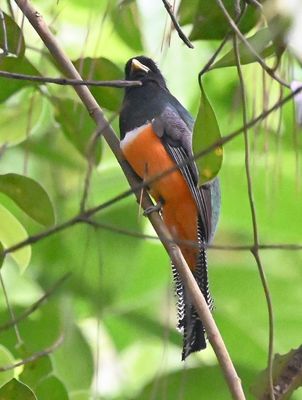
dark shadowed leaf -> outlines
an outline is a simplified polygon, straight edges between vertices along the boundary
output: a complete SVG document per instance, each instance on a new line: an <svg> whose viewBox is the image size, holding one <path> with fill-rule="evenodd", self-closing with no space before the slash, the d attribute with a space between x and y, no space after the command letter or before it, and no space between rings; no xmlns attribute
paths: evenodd
<svg viewBox="0 0 302 400"><path fill-rule="evenodd" d="M26 385L15 379L13 379L10 381L0 389L0 400L37 400L37 398L31 389Z"/></svg>
<svg viewBox="0 0 302 400"><path fill-rule="evenodd" d="M105 80L114 80L123 78L123 71L118 67L111 61L103 57L99 58L94 58L86 57L88 58L79 59L74 62L76 67L84 79ZM109 110L118 112L120 108L123 95L123 89L119 88L102 87L91 87L90 89L92 93L98 102L100 106L105 108Z"/></svg>
<svg viewBox="0 0 302 400"><path fill-rule="evenodd" d="M221 40L230 29L229 25L225 17L216 2L211 2L202 0L191 2L185 1L183 0L180 7L180 18L181 24L193 23L193 28L190 36L190 40L200 40L198 39L208 40L212 39ZM255 26L259 16L258 10L254 7L248 7L246 12L240 22L239 25L241 32L245 33ZM225 0L224 4L231 16L235 19L234 8L234 0Z"/></svg>
<svg viewBox="0 0 302 400"><path fill-rule="evenodd" d="M293 392L298 388L302 386L302 372L301 368L302 364L302 345L299 349L294 349L283 355L277 354L275 355L273 365L273 379L276 392L277 390L278 398L285 400L290 399ZM269 400L268 375L268 370L266 369L259 374L256 381L252 386L252 392L256 397L258 399L265 400Z"/></svg>
<svg viewBox="0 0 302 400"><path fill-rule="evenodd" d="M263 59L270 56L274 54L274 46L268 44L271 42L272 38L271 34L268 28L264 28L255 33L253 36L247 39L249 43ZM236 66L236 60L233 49L232 49L216 62L211 68L212 69L231 66ZM256 57L254 55L241 41L239 47L240 58L241 64L248 64L256 61Z"/></svg>
<svg viewBox="0 0 302 400"><path fill-rule="evenodd" d="M14 364L14 358L7 348L2 345L0 345L0 367L3 367L8 366ZM1 387L11 380L14 376L14 372L13 369L9 369L11 370L4 371L0 373L0 387Z"/></svg>
<svg viewBox="0 0 302 400"><path fill-rule="evenodd" d="M16 73L20 73L30 75L34 75L39 76L40 74L38 70L29 62L27 58L23 57L17 57L19 58L11 57L0 57L0 70L5 71ZM35 86L36 83L24 80L17 80L8 78L0 77L0 84L1 88L0 93L0 103L7 99L13 94L19 90L27 86Z"/></svg>
<svg viewBox="0 0 302 400"><path fill-rule="evenodd" d="M0 191L8 196L26 213L32 218L41 224L47 226L54 224L55 220L53 207L48 195L42 186L34 180L28 177L12 173L0 175Z"/></svg>
<svg viewBox="0 0 302 400"><path fill-rule="evenodd" d="M28 235L25 229L21 223L5 208L0 204L0 222L1 220L0 229L0 240L4 247L7 248L17 243L27 239ZM15 252L11 253L11 256L23 271L28 265L31 257L31 246L26 246Z"/></svg>
<svg viewBox="0 0 302 400"><path fill-rule="evenodd" d="M136 2L132 0L130 3L126 3L118 4L112 9L111 16L113 23L115 27L115 31L126 44L134 50L138 52L142 52L143 47L139 25L139 14Z"/></svg>
<svg viewBox="0 0 302 400"><path fill-rule="evenodd" d="M67 98L57 98L53 100L55 107L55 117L58 123L60 124L64 134L67 138L84 157L87 158L91 156L95 164L99 163L101 156L102 148L100 139L98 140L97 145L92 148L91 145L92 137L97 127L82 104Z"/></svg>
<svg viewBox="0 0 302 400"><path fill-rule="evenodd" d="M39 400L69 400L67 391L63 384L57 377L53 376L49 376L40 381L35 390L37 396Z"/></svg>
<svg viewBox="0 0 302 400"><path fill-rule="evenodd" d="M193 151L195 155L205 150L213 144L221 139L220 129L213 109L202 86L201 89L201 93L199 111L194 125L193 134ZM221 168L223 157L223 147L219 146L205 155L196 159L196 162L199 172L200 185L214 178Z"/></svg>
<svg viewBox="0 0 302 400"><path fill-rule="evenodd" d="M20 28L12 18L3 12L4 16L4 21L6 29L6 36L8 51L9 53L23 57L25 50L24 38ZM4 50L4 46L5 38L4 31L1 23L0 34L0 48Z"/></svg>

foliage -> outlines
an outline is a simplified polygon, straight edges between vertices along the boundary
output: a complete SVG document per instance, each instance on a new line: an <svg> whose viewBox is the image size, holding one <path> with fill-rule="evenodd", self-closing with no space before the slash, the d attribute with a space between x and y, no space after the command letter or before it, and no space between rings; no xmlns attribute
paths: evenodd
<svg viewBox="0 0 302 400"><path fill-rule="evenodd" d="M0 303L0 368L35 355L34 360L13 370L0 372L0 399L77 400L104 399L199 399L202 392L206 399L228 399L229 395L214 354L210 348L199 354L192 355L185 366L180 362L181 337L175 329L175 311L169 262L161 244L157 240L135 237L144 234L153 234L147 221L141 217L132 196L107 207L93 217L99 228L77 223L6 256L2 250L78 215L83 194L88 164L93 164L86 207L98 205L128 189L128 184L107 145L101 139L90 152L95 132L94 124L72 88L0 77L0 248L1 272L11 311L2 295ZM78 0L59 2L41 0L34 3L84 78L106 80L122 78L125 60L141 52L156 58L167 79L168 87L197 118L194 130L194 152L198 153L220 138L242 126L234 52L230 41L202 79L201 94L197 75L230 29L218 6L203 1L181 1L178 15L183 29L194 43L194 50L186 49L175 33L168 48L170 31L163 38L164 53L159 51L167 17L162 3L128 1ZM250 130L253 187L261 243L301 243L301 130L294 124L294 103L290 102ZM250 252L209 250L210 282L216 306L214 316L240 376L248 399L254 398L249 389L260 371L266 367L268 328L265 300L256 265ZM241 135L224 146L224 162L221 168L222 154L213 152L199 161L202 183L219 173L222 193L222 211L215 243L236 246L253 244L252 229L244 168L244 144ZM301 298L301 252L276 249L261 251L275 311L275 345L277 353L285 353L302 343L299 326ZM14 18L3 3L9 54L0 54L0 70L39 76L62 76L61 71L26 20L21 30L21 13L14 7ZM282 57L278 73L283 73L289 63L297 78L301 80L293 53L283 49L289 20L278 30L274 21L283 17L260 11L250 3L239 27L266 62L273 67L277 58ZM289 93L264 73L252 55L241 42L239 48L246 88L249 120ZM92 92L118 133L117 115L120 109L123 91L117 88L93 88ZM29 310L65 273L71 271L71 277ZM228 10L235 18L234 1L224 1ZM0 49L5 49L5 35L0 23ZM15 331L8 323L14 316L21 319ZM293 392L292 399L298 400L302 389ZM63 334L63 345L54 346ZM204 174L208 167L212 176Z"/></svg>

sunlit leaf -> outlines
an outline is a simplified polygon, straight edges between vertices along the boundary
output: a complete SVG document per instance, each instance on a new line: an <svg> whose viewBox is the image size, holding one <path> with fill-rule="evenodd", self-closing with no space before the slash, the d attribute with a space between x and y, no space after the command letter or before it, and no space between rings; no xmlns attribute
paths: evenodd
<svg viewBox="0 0 302 400"><path fill-rule="evenodd" d="M64 134L67 138L82 155L86 158L91 157L95 164L98 164L100 160L102 151L101 141L99 138L96 146L93 146L92 139L97 127L82 104L66 98L54 98L55 112L55 118L60 125Z"/></svg>
<svg viewBox="0 0 302 400"><path fill-rule="evenodd" d="M197 40L201 39L206 40L214 39L221 40L230 29L229 24L216 2L210 2L202 0L191 2L183 0L180 7L180 18L181 24L186 24L190 23L193 24L193 28L189 38L192 40ZM242 33L246 33L253 27L254 27L259 17L259 13L256 7L248 7L238 26ZM223 3L232 17L235 18L235 9L233 0L225 0Z"/></svg>
<svg viewBox="0 0 302 400"><path fill-rule="evenodd" d="M139 15L137 6L136 1L131 1L130 3L126 3L118 4L112 9L111 16L113 22L115 27L115 31L126 44L131 47L134 51L141 52L143 51L143 46L142 42L140 29L139 24ZM131 27L131 29L128 28Z"/></svg>
<svg viewBox="0 0 302 400"><path fill-rule="evenodd" d="M201 88L201 93L199 111L194 125L193 134L193 150L195 157L199 153L207 149L212 145L221 139L220 129L213 109L202 86ZM221 167L223 158L223 150L222 146L218 146L205 155L196 159L196 162L199 172L200 185L214 178L218 173Z"/></svg>
<svg viewBox="0 0 302 400"><path fill-rule="evenodd" d="M99 58L92 58L88 57L83 59L79 59L74 62L75 65L78 70L83 78L89 79L100 80L114 80L123 78L123 71L112 62L108 59L103 57ZM101 106L109 110L118 112L120 110L123 94L123 89L119 88L103 87L91 87L90 89L92 93L100 105Z"/></svg>
<svg viewBox="0 0 302 400"><path fill-rule="evenodd" d="M291 398L291 396L295 390L302 386L302 373L301 369L302 359L302 345L299 349L294 349L283 355L277 354L274 356L273 367L273 378L274 386L277 386L276 390L282 399L286 400ZM259 374L256 381L252 386L252 392L256 397L258 399L268 399L269 397L268 370L266 369Z"/></svg>
<svg viewBox="0 0 302 400"><path fill-rule="evenodd" d="M0 345L0 367L3 367L8 366L14 364L14 358L7 348L6 348L2 345ZM4 371L0 373L0 387L1 387L11 380L14 376L14 371L15 370L11 369L10 370ZM1 400L1 396L0 394L0 398Z"/></svg>
<svg viewBox="0 0 302 400"><path fill-rule="evenodd" d="M17 203L19 207L31 217L41 224L46 226L54 224L55 220L53 207L48 195L42 186L34 180L28 177L17 174L9 173L11 174L0 175L0 191L8 196Z"/></svg>
<svg viewBox="0 0 302 400"><path fill-rule="evenodd" d="M0 57L0 70L16 73L39 76L40 74L38 70L29 62L27 58L23 57ZM0 83L1 87L0 96L0 103L7 99L13 94L23 88L27 86L36 86L37 83L26 80L18 80L4 77L0 77Z"/></svg>
<svg viewBox="0 0 302 400"><path fill-rule="evenodd" d="M36 396L28 386L15 379L13 379L6 383L0 390L0 400L37 400Z"/></svg>
<svg viewBox="0 0 302 400"><path fill-rule="evenodd" d="M76 391L69 393L69 400L92 400L91 392L83 390L78 390L80 391Z"/></svg>
<svg viewBox="0 0 302 400"><path fill-rule="evenodd" d="M23 57L25 50L25 46L23 34L20 28L16 23L10 16L3 12L4 16L4 21L6 29L6 36L8 51L9 53ZM5 38L4 31L1 23L0 32L0 48L4 50L4 44Z"/></svg>
<svg viewBox="0 0 302 400"><path fill-rule="evenodd" d="M39 400L49 400L51 397L51 400L69 400L68 394L66 389L63 384L57 377L53 376L49 376L40 381L35 390L37 396Z"/></svg>
<svg viewBox="0 0 302 400"><path fill-rule="evenodd" d="M34 134L43 128L40 124L44 118L43 112L44 106L44 99L39 95L33 92L33 90L27 89L23 89L21 92L12 97L6 102L0 105L0 146L4 145L9 147L18 144L27 139L30 135Z"/></svg>
<svg viewBox="0 0 302 400"><path fill-rule="evenodd" d="M27 239L28 235L26 231L19 221L5 208L0 204L0 222L1 220L0 229L0 242L2 242L4 247L7 248L17 243ZM26 246L16 251L11 253L12 257L21 269L24 270L28 266L31 256L31 246Z"/></svg>
<svg viewBox="0 0 302 400"><path fill-rule="evenodd" d="M256 32L254 35L247 39L249 43L261 57L263 59L272 56L274 53L274 46L269 44L272 39L271 33L267 27ZM231 66L236 66L236 59L233 48L231 50L216 62L211 68L212 69ZM240 60L241 64L248 64L256 61L257 60L255 56L246 46L246 45L241 42L240 41L239 46Z"/></svg>

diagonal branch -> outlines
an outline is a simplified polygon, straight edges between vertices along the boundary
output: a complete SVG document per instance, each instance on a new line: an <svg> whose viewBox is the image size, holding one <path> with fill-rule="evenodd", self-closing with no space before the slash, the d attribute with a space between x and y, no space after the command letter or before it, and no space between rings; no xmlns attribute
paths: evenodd
<svg viewBox="0 0 302 400"><path fill-rule="evenodd" d="M221 336L205 300L189 268L186 263L180 250L174 243L171 243L171 236L161 219L158 213L151 213L149 218L156 232L160 238L172 261L179 273L197 311L204 324L209 340L214 350L232 395L233 399L241 400L245 399L240 380L237 374ZM68 77L75 79L81 79L80 75L62 50L40 14L36 11L28 0L15 0L19 7L26 16L51 53ZM138 181L128 165L123 158L119 146L119 142L112 129L108 124L104 117L103 113L93 96L85 86L78 86L74 88L99 128L103 129L103 136L111 148L120 164L126 176L131 187L137 185ZM152 205L150 198L145 193L142 200L142 205L144 209Z"/></svg>

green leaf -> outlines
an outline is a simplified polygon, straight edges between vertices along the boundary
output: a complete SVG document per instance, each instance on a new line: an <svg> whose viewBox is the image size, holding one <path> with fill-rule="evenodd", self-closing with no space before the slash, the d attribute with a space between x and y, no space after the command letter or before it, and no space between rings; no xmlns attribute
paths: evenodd
<svg viewBox="0 0 302 400"><path fill-rule="evenodd" d="M30 388L26 385L15 379L12 379L4 386L0 389L0 400L37 400L37 398Z"/></svg>
<svg viewBox="0 0 302 400"><path fill-rule="evenodd" d="M0 146L5 145L9 147L18 144L27 139L31 135L39 131L43 126L40 125L40 121L43 121L44 117L43 112L45 99L41 99L40 95L33 93L33 89L24 89L19 93L18 93L3 104L0 104Z"/></svg>
<svg viewBox="0 0 302 400"><path fill-rule="evenodd" d="M92 397L90 391L82 390L78 390L80 391L74 391L70 393L69 394L69 400L92 400Z"/></svg>
<svg viewBox="0 0 302 400"><path fill-rule="evenodd" d="M273 364L273 379L274 385L278 385L278 391L284 400L290 399L293 392L297 389L302 386L302 376L301 367L299 371L299 365L301 365L302 357L302 345L299 349L294 349L283 355L275 354ZM268 369L261 372L254 383L251 388L252 393L259 399L265 399L269 397Z"/></svg>
<svg viewBox="0 0 302 400"><path fill-rule="evenodd" d="M39 400L49 400L51 397L51 400L69 400L67 391L63 384L57 377L53 376L49 376L42 380L37 386L35 390L37 396Z"/></svg>
<svg viewBox="0 0 302 400"><path fill-rule="evenodd" d="M25 365L23 370L19 377L21 380L23 382L34 389L35 389L38 383L43 379L52 373L52 366L51 361L49 356L43 356L32 362Z"/></svg>
<svg viewBox="0 0 302 400"><path fill-rule="evenodd" d="M139 25L139 14L136 1L132 1L129 3L122 3L116 5L111 12L111 16L115 31L124 42L132 49L137 52L143 52L143 45L141 37L141 33ZM131 27L131 29L128 28Z"/></svg>
<svg viewBox="0 0 302 400"><path fill-rule="evenodd" d="M74 62L76 67L79 71L82 77L87 79L102 80L112 80L123 79L123 71L112 62L104 57L98 58L94 58L86 57L88 58L79 59ZM123 89L120 88L92 87L90 89L99 104L103 107L109 110L118 112L121 106L123 94Z"/></svg>
<svg viewBox="0 0 302 400"><path fill-rule="evenodd" d="M216 2L212 2L201 0L198 1L198 3L194 0L193 5L190 2L183 0L180 7L180 19L182 24L193 23L193 28L189 38L192 40L210 40L212 39L219 40L223 39L226 34L230 29L228 22ZM243 34L251 30L251 28L255 26L259 17L259 13L256 7L248 7L238 26ZM225 0L224 4L230 15L235 19L235 9L233 0Z"/></svg>
<svg viewBox="0 0 302 400"><path fill-rule="evenodd" d="M0 191L8 196L26 213L32 218L41 224L47 226L54 224L55 220L54 212L52 204L47 193L39 183L28 177L12 173L0 175Z"/></svg>
<svg viewBox="0 0 302 400"><path fill-rule="evenodd" d="M0 367L3 367L14 364L15 361L14 358L10 352L4 346L0 344ZM11 380L14 376L14 370L12 369L10 370L4 371L0 373L0 387L1 387Z"/></svg>
<svg viewBox="0 0 302 400"><path fill-rule="evenodd" d="M82 104L69 99L57 98L53 100L55 107L55 119L60 124L64 134L66 137L85 158L92 156L93 160L96 165L100 162L102 150L101 140L99 138L96 146L92 150L92 154L88 154L91 152L91 141L96 128L95 124Z"/></svg>
<svg viewBox="0 0 302 400"><path fill-rule="evenodd" d="M214 143L221 139L220 129L213 109L202 86L201 87L201 93L199 111L194 125L193 134L193 151L195 155L209 148ZM218 146L205 155L196 159L196 163L199 171L199 183L202 184L214 178L218 173L221 167L223 158L223 147Z"/></svg>
<svg viewBox="0 0 302 400"><path fill-rule="evenodd" d="M22 57L25 51L25 44L23 34L21 29L11 17L4 12L4 21L6 29L6 36L8 51L10 53ZM0 33L0 48L4 50L4 42L5 40L4 31L1 24Z"/></svg>
<svg viewBox="0 0 302 400"><path fill-rule="evenodd" d="M40 76L39 71L29 62L27 58L23 57L0 57L0 70L10 72L16 73L20 73L30 75ZM0 96L0 103L8 99L10 96L26 86L36 86L37 83L24 80L18 80L4 77L0 77L0 83L1 87Z"/></svg>
<svg viewBox="0 0 302 400"><path fill-rule="evenodd" d="M271 33L267 27L256 32L254 35L247 39L249 43L263 59L270 56L274 54L274 46L269 44L272 39ZM231 50L216 62L211 68L212 69L231 66L236 66L236 59L233 48ZM255 62L256 58L252 52L240 41L239 46L240 60L241 64L247 64Z"/></svg>
<svg viewBox="0 0 302 400"><path fill-rule="evenodd" d="M27 239L28 235L25 229L17 219L5 208L0 204L0 222L1 220L0 229L0 242L2 242L5 248L7 248L17 243ZM30 261L31 255L31 246L26 246L16 251L11 253L12 258L13 258L19 267L23 270L27 267Z"/></svg>

